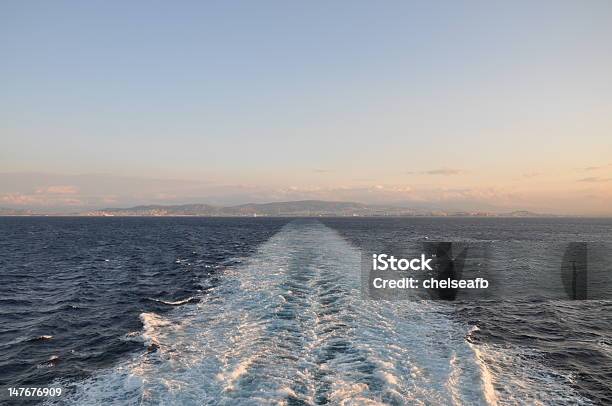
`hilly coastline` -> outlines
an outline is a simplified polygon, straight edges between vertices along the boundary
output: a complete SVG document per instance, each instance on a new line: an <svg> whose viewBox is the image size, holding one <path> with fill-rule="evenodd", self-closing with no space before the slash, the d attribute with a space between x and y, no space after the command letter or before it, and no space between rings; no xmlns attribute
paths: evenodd
<svg viewBox="0 0 612 406"><path fill-rule="evenodd" d="M506 213L494 213L479 211L474 212L460 211L451 211L418 209L395 206L371 205L354 202L341 202L310 200L278 202L268 203L253 203L231 206L217 206L205 204L165 205L144 205L126 208L108 208L81 213L81 215L94 216L192 216L215 217L326 217L336 216L340 217L359 216L470 216L493 217L539 217L543 215L525 211L518 211Z"/></svg>

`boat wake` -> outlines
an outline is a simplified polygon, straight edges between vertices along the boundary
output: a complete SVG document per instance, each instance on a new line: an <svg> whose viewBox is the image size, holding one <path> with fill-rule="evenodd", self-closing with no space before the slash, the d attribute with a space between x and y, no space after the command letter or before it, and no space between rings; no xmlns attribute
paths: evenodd
<svg viewBox="0 0 612 406"><path fill-rule="evenodd" d="M186 304L163 316L151 313L141 315L144 327L142 338L149 352L73 386L72 394L61 401L68 404L326 404L434 404L455 405L494 404L499 401L491 385L491 370L483 369L482 362L465 338L470 328L452 316L452 308L440 302L381 301L363 300L360 290L360 252L331 229L315 221L300 220L289 223L259 248L258 252L237 266L226 270L217 286L208 290L199 303Z"/></svg>

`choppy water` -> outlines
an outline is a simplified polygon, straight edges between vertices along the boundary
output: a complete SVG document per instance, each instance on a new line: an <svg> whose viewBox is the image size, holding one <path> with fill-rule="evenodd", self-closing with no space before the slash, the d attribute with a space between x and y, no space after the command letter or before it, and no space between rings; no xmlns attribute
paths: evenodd
<svg viewBox="0 0 612 406"><path fill-rule="evenodd" d="M496 307L431 301L365 301L360 292L360 248L367 240L443 236L447 239L528 238L539 232L539 239L574 239L576 233L592 239L609 238L610 223L593 221L572 227L572 237L565 236L567 224L527 222L532 233L522 237L520 223L443 220L268 220L141 219L132 223L104 223L105 219L83 220L71 219L67 228L75 234L59 234L86 250L73 250L55 270L31 280L18 275L40 271L41 263L59 263L43 256L27 269L12 263L24 252L14 240L3 238L1 248L12 254L3 258L3 282L13 282L1 309L0 322L10 327L1 337L2 385L13 385L30 380L64 385L69 394L59 404L399 404L479 405L484 404L606 404L612 398L611 377L612 309L609 302L583 302L497 303ZM105 291L62 295L60 287L77 263L89 276L71 285L94 284ZM129 252L118 269L107 262L108 250L97 264L92 253L100 248L100 229L105 229L117 252ZM28 241L23 222L34 230L40 227L32 218L2 222L2 227ZM32 296L41 283L56 293L38 302ZM73 319L65 314L82 307L91 311ZM46 232L63 228L57 224L46 224ZM43 246L34 246L25 251L36 255ZM54 243L46 237L39 244ZM56 353L59 361L49 361ZM11 327L20 322L23 329Z"/></svg>
<svg viewBox="0 0 612 406"><path fill-rule="evenodd" d="M235 264L236 258L246 256L276 232L286 222L282 220L228 219L150 218L5 218L0 218L0 387L32 385L46 385L58 378L77 381L144 349L138 338L143 326L138 316L145 311L164 315L181 303L197 301L208 284L214 283L224 267Z"/></svg>
<svg viewBox="0 0 612 406"><path fill-rule="evenodd" d="M488 276L508 280L508 275L515 279L507 286L511 294L499 293L487 301L448 304L453 320L462 321L470 326L465 336L481 369L481 379L485 384L486 401L491 404L612 404L612 300L579 301L530 299L512 296L520 289L529 290L529 283L535 280L540 288L561 283L550 273L560 266L562 253L555 259L549 248L576 241L592 242L606 249L612 241L612 219L530 219L419 218L413 219L363 219L356 221L345 219L325 219L325 224L338 231L355 246L366 247L382 242L447 241L466 241L472 244L487 244L493 258ZM609 256L606 261L607 281L612 270ZM610 285L598 287L610 297ZM534 292L546 298L546 292L541 291Z"/></svg>

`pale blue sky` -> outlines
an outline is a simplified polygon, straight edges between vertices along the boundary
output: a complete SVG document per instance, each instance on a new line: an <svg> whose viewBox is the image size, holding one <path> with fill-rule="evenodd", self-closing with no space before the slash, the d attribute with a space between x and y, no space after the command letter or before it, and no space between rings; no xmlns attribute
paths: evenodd
<svg viewBox="0 0 612 406"><path fill-rule="evenodd" d="M551 204L568 188L595 193L599 200L609 198L611 173L604 168L587 183L576 169L593 166L605 168L612 160L612 1L582 1L288 2L284 1L240 2L88 2L4 1L0 3L0 132L0 172L29 172L72 175L92 173L138 177L180 179L274 191L295 189L304 190L337 190L382 187L418 191L394 200L430 198L423 190L466 189L477 193L495 188L499 194L523 190L527 204L538 208L538 191L549 191ZM452 168L446 175L430 176L426 172ZM0 195L22 193L26 191L0 190Z"/></svg>

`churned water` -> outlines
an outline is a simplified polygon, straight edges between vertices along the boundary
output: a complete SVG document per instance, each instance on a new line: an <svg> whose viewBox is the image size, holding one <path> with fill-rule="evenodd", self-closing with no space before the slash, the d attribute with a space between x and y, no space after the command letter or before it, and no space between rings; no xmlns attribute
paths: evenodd
<svg viewBox="0 0 612 406"><path fill-rule="evenodd" d="M208 219L186 218L140 219L4 219L0 220L1 243L0 374L2 388L29 385L62 386L66 395L47 402L62 404L177 404L395 404L483 405L488 404L607 404L612 398L612 307L609 301L460 303L433 301L377 301L364 299L360 290L361 248L373 239L417 239L422 238L518 241L601 240L610 237L611 223L605 220L395 219Z"/></svg>

